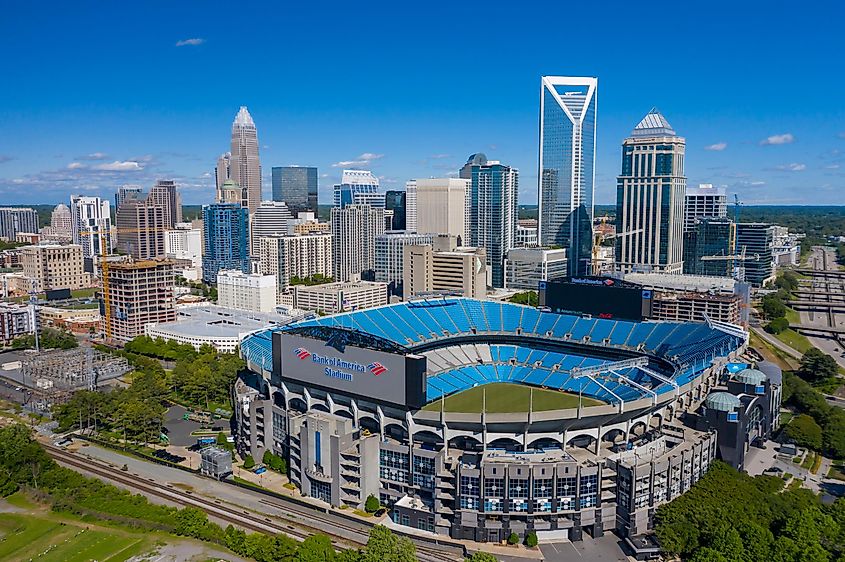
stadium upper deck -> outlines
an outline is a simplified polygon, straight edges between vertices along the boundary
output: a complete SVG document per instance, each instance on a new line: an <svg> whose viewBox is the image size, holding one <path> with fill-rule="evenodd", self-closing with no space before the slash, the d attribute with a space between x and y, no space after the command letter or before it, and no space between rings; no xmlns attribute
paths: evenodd
<svg viewBox="0 0 845 562"><path fill-rule="evenodd" d="M351 331L391 345L403 353L416 353L428 356L426 399L430 401L482 384L500 382L521 383L578 393L612 403L618 403L664 393L691 382L717 358L726 356L744 343L742 336L704 323L638 322L590 318L550 313L517 304L459 298L442 298L407 302L299 322L279 329L325 334L334 331ZM272 370L271 329L248 336L242 343L242 355L249 361L268 371ZM638 356L650 358L650 365L615 369L593 376L577 376L579 369L591 368Z"/></svg>

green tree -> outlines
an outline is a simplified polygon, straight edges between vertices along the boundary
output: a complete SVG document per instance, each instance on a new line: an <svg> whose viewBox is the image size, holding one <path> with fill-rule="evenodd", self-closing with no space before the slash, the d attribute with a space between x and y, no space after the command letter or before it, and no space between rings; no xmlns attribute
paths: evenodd
<svg viewBox="0 0 845 562"><path fill-rule="evenodd" d="M508 535L507 539L507 543L510 545L515 545L519 543L519 537L516 532L512 532Z"/></svg>
<svg viewBox="0 0 845 562"><path fill-rule="evenodd" d="M300 545L297 550L296 557L296 562L331 562L335 560L336 556L334 548L329 537L322 535L312 535L305 539Z"/></svg>
<svg viewBox="0 0 845 562"><path fill-rule="evenodd" d="M766 325L765 330L770 333L775 334L779 334L789 328L789 324L788 320L784 317L777 317L772 320Z"/></svg>
<svg viewBox="0 0 845 562"><path fill-rule="evenodd" d="M414 544L405 537L398 537L394 534L388 528L381 525L376 525L370 532L368 540L363 557L363 562L416 562L416 552Z"/></svg>
<svg viewBox="0 0 845 562"><path fill-rule="evenodd" d="M537 291L526 291L524 292L517 293L508 299L508 301L513 303L526 305L535 307L539 305L539 299Z"/></svg>
<svg viewBox="0 0 845 562"><path fill-rule="evenodd" d="M804 447L817 451L821 450L822 444L822 429L811 416L804 414L800 414L791 420L785 430L785 435L798 445Z"/></svg>
<svg viewBox="0 0 845 562"><path fill-rule="evenodd" d="M243 462L243 468L249 470L255 467L255 461L251 455L247 455Z"/></svg>
<svg viewBox="0 0 845 562"><path fill-rule="evenodd" d="M365 505L365 511L368 513L375 513L380 507L380 503L378 498L371 494L366 498Z"/></svg>
<svg viewBox="0 0 845 562"><path fill-rule="evenodd" d="M838 375L838 366L834 358L826 354L817 348L813 347L808 350L802 357L798 374L803 378L811 383L828 379Z"/></svg>
<svg viewBox="0 0 845 562"><path fill-rule="evenodd" d="M527 533L525 539L525 545L530 548L536 547L538 544L538 538L536 532L532 530Z"/></svg>
<svg viewBox="0 0 845 562"><path fill-rule="evenodd" d="M489 553L481 551L477 551L468 558L468 562L497 562L495 556Z"/></svg>
<svg viewBox="0 0 845 562"><path fill-rule="evenodd" d="M786 307L782 300L776 294L770 294L763 297L761 303L761 308L765 316L770 320L776 318L786 316Z"/></svg>

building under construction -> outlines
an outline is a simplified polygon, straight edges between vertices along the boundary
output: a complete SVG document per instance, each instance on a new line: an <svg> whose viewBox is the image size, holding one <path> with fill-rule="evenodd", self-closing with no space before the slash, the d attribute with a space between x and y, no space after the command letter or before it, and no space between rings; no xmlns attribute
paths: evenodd
<svg viewBox="0 0 845 562"><path fill-rule="evenodd" d="M61 403L67 400L74 391L86 389L94 390L100 386L129 372L131 369L126 359L101 352L92 348L85 347L67 350L59 350L44 352L20 361L20 383L38 397L50 403Z"/></svg>
<svg viewBox="0 0 845 562"><path fill-rule="evenodd" d="M144 333L146 324L172 322L176 320L176 314L174 288L175 284L173 262L169 260L130 260L108 264L108 279L103 288L103 313L104 330L107 337L122 341L128 341Z"/></svg>

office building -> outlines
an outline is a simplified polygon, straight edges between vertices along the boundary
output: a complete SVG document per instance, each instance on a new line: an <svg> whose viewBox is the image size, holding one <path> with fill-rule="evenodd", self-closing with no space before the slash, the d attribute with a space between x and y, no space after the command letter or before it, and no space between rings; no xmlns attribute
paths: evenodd
<svg viewBox="0 0 845 562"><path fill-rule="evenodd" d="M370 279L374 278L375 260L375 238L384 232L384 208L377 208L366 205L349 204L344 207L334 207L331 212L332 254L334 262L333 276L336 281L349 281L359 278Z"/></svg>
<svg viewBox="0 0 845 562"><path fill-rule="evenodd" d="M27 305L0 302L0 346L9 344L15 339L19 337L35 333L35 329L38 324L34 314L34 308Z"/></svg>
<svg viewBox="0 0 845 562"><path fill-rule="evenodd" d="M797 266L800 262L800 238L804 235L793 234L789 233L788 228L774 225L773 253L773 257L776 267L781 266Z"/></svg>
<svg viewBox="0 0 845 562"><path fill-rule="evenodd" d="M687 187L685 193L684 213L685 215L685 232L689 232L696 229L696 220L704 217L719 218L727 218L727 198L725 188L721 187L715 187L711 184L700 184L696 187Z"/></svg>
<svg viewBox="0 0 845 562"><path fill-rule="evenodd" d="M238 184L242 191L242 199L241 204L252 213L257 209L262 199L261 170L259 155L259 147L256 126L246 107L242 105L232 125L231 151L230 164L230 178Z"/></svg>
<svg viewBox="0 0 845 562"><path fill-rule="evenodd" d="M509 289L518 289L537 290L539 285L540 281L557 280L567 277L568 273L568 266L565 249L525 248L513 248L508 251L505 263L505 287Z"/></svg>
<svg viewBox="0 0 845 562"><path fill-rule="evenodd" d="M255 211L251 216L251 256L258 256L258 242L261 238L283 236L289 234L289 224L293 219L291 212L284 202L272 201L262 201Z"/></svg>
<svg viewBox="0 0 845 562"><path fill-rule="evenodd" d="M477 153L470 155L466 162L459 171L459 179L472 180L472 170L473 166L483 166L487 164L488 160L484 153Z"/></svg>
<svg viewBox="0 0 845 562"><path fill-rule="evenodd" d="M182 222L182 206L181 197L177 189L175 182L171 180L157 180L147 196L148 202L161 206L164 211L164 221L166 228L172 228L178 223Z"/></svg>
<svg viewBox="0 0 845 562"><path fill-rule="evenodd" d="M51 224L40 229L42 240L58 243L70 243L72 240L72 221L70 209L65 204L58 204L51 213Z"/></svg>
<svg viewBox="0 0 845 562"><path fill-rule="evenodd" d="M406 230L410 232L418 232L417 203L417 197L416 180L410 180L406 182L405 190L406 194L405 204L406 212Z"/></svg>
<svg viewBox="0 0 845 562"><path fill-rule="evenodd" d="M250 240L249 231L249 216L248 209L236 203L219 203L203 206L203 242L204 246L202 267L203 281L207 284L212 284L216 282L218 272L227 269L237 269L245 273L250 273L249 244Z"/></svg>
<svg viewBox="0 0 845 562"><path fill-rule="evenodd" d="M405 246L403 264L403 295L406 301L412 297L430 294L444 294L461 295L472 298L485 299L487 292L487 261L484 249L465 246L458 246L456 236L439 235L434 237L432 244Z"/></svg>
<svg viewBox="0 0 845 562"><path fill-rule="evenodd" d="M125 185L118 188L118 190L115 195L115 209L119 208L122 202L128 198L142 198L143 190L142 186L132 185Z"/></svg>
<svg viewBox="0 0 845 562"><path fill-rule="evenodd" d="M167 257L176 260L190 260L193 268L200 270L202 266L202 230L197 228L193 228L191 223L177 223L174 228L165 231L165 253Z"/></svg>
<svg viewBox="0 0 845 562"><path fill-rule="evenodd" d="M472 167L470 225L470 245L485 249L490 280L489 284L496 288L504 288L504 261L507 251L515 246L515 231L518 218L518 170L495 161L488 161L486 165ZM420 186L418 181L418 199Z"/></svg>
<svg viewBox="0 0 845 562"><path fill-rule="evenodd" d="M70 199L70 208L72 224L72 242L82 247L83 256L86 260L86 271L93 272L93 262L95 257L111 254L112 244L111 237L112 229L110 203L97 197L72 195Z"/></svg>
<svg viewBox="0 0 845 562"><path fill-rule="evenodd" d="M695 224L693 229L684 233L684 266L683 270L685 274L721 276L726 277L733 276L739 278L738 270L743 267L743 262L729 258L736 254L736 228L734 222L726 218L704 217L695 218Z"/></svg>
<svg viewBox="0 0 845 562"><path fill-rule="evenodd" d="M385 208L386 212L392 212L391 227L387 230L402 231L407 230L407 196L405 191L394 190L386 191L385 198Z"/></svg>
<svg viewBox="0 0 845 562"><path fill-rule="evenodd" d="M349 205L368 205L381 208L385 208L385 194L380 192L379 181L370 171L358 170L343 170L341 183L334 185L333 202L333 207L345 207Z"/></svg>
<svg viewBox="0 0 845 562"><path fill-rule="evenodd" d="M162 260L129 260L121 262L111 262L109 268L109 282L103 289L109 300L110 316L104 316L103 322L108 324L111 337L123 341L128 341L144 333L145 326L150 323L171 322L176 319L176 314L174 290L175 282L172 261Z"/></svg>
<svg viewBox="0 0 845 562"><path fill-rule="evenodd" d="M545 76L541 78L539 155L539 242L541 246L558 246L566 248L571 276L588 274L592 250L592 227L595 180L595 157L597 89L597 79L590 77L561 77Z"/></svg>
<svg viewBox="0 0 845 562"><path fill-rule="evenodd" d="M228 203L241 205L243 197L243 191L236 181L229 179L223 183L218 194L217 202L222 203Z"/></svg>
<svg viewBox="0 0 845 562"><path fill-rule="evenodd" d="M281 295L288 292L292 278L306 279L316 275L331 278L333 271L332 235L327 233L310 233L276 237L260 238L258 249L258 269L261 274L274 276L277 282L277 294Z"/></svg>
<svg viewBox="0 0 845 562"><path fill-rule="evenodd" d="M216 202L231 202L224 200L222 193L223 186L226 181L231 179L231 152L227 152L218 157L215 169Z"/></svg>
<svg viewBox="0 0 845 562"><path fill-rule="evenodd" d="M537 220L533 219L520 219L517 224L515 234L515 246L519 248L533 248L538 246L538 233Z"/></svg>
<svg viewBox="0 0 845 562"><path fill-rule="evenodd" d="M301 212L318 213L318 176L317 167L288 166L286 167L275 167L271 168L272 178L272 200L285 203L294 215Z"/></svg>
<svg viewBox="0 0 845 562"><path fill-rule="evenodd" d="M34 283L33 289L39 292L56 289L67 289L76 290L86 287L88 279L84 271L82 248L78 245L43 244L23 247L21 251L20 261L23 274Z"/></svg>
<svg viewBox="0 0 845 562"><path fill-rule="evenodd" d="M277 287L275 276L250 273L245 273L239 270L222 270L217 274L218 305L224 307L259 312L271 312L275 309L277 302Z"/></svg>
<svg viewBox="0 0 845 562"><path fill-rule="evenodd" d="M773 247L775 226L762 223L737 223L736 228L736 245L737 253L746 255L742 262L744 269L744 280L754 287L762 287L775 279L775 273L773 261Z"/></svg>
<svg viewBox="0 0 845 562"><path fill-rule="evenodd" d="M375 240L375 281L388 284L388 291L390 295L403 296L403 274L404 248L409 245L428 245L433 243L434 236L430 234L420 234L401 231L393 231L377 236Z"/></svg>
<svg viewBox="0 0 845 562"><path fill-rule="evenodd" d="M323 234L329 234L331 230L331 222L321 222L315 218L315 213L308 213L298 213L296 218L289 222L289 234L312 234L316 233Z"/></svg>
<svg viewBox="0 0 845 562"><path fill-rule="evenodd" d="M470 208L471 180L458 178L414 179L416 195L416 232L442 234L456 237L459 245L470 245Z"/></svg>
<svg viewBox="0 0 845 562"><path fill-rule="evenodd" d="M387 285L383 283L364 281L356 281L354 282L336 282L311 286L299 285L294 286L294 307L301 310L316 311L328 314L365 309L383 305L388 303Z"/></svg>
<svg viewBox="0 0 845 562"><path fill-rule="evenodd" d="M173 226L168 224L167 211L164 206L154 201L152 197L134 193L124 193L120 206L116 209L115 220L116 228L117 248L120 253L129 255L136 259L146 260L165 256L165 230Z"/></svg>
<svg viewBox="0 0 845 562"><path fill-rule="evenodd" d="M22 232L33 233L37 233L39 229L37 212L33 209L29 208L24 208L2 207L0 210L0 239L11 241L15 241L18 233Z"/></svg>
<svg viewBox="0 0 845 562"><path fill-rule="evenodd" d="M637 125L622 146L622 170L617 182L616 241L616 268L622 272L639 270L669 273L681 273L683 269L684 206L686 186L684 170L685 139L677 135L666 119L657 109L653 108Z"/></svg>

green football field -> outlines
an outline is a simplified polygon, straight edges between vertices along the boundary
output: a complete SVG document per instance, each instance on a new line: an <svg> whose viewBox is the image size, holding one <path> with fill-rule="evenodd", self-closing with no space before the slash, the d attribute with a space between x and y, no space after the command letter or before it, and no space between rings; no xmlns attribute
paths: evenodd
<svg viewBox="0 0 845 562"><path fill-rule="evenodd" d="M531 403L534 411L542 411L562 409L577 408L579 404L579 395L553 390L533 388L533 398L531 397L532 387L526 385L507 383L493 383L477 386L469 389L446 397L444 407L447 412L479 413L485 400L484 396L486 393L486 412L491 413L510 413L527 412ZM580 400L582 407L600 405L605 403L591 398L584 397ZM441 401L437 400L424 406L423 410L432 411L439 411L441 407Z"/></svg>

